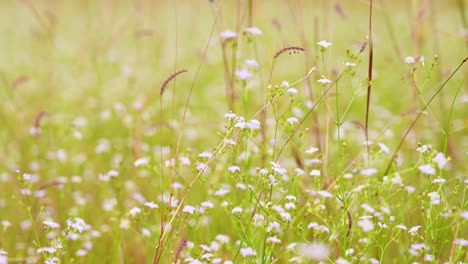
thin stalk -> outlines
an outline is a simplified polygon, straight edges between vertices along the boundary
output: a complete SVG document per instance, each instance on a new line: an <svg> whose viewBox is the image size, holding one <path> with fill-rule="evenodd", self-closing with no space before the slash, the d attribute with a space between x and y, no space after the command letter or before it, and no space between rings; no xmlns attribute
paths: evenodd
<svg viewBox="0 0 468 264"><path fill-rule="evenodd" d="M211 29L210 34L203 53L203 58L201 59L197 69L188 94L183 114L182 119L180 130L178 137L175 153L176 153L175 157L177 158L179 155L180 146L183 132L188 108L193 90L198 78L199 73L205 61L204 58L205 58L210 44L213 36L219 13L221 6L217 10L215 16L213 24ZM165 229L163 229L153 257L153 264L159 263L159 261L163 253L165 247L164 240L165 234L167 233ZM171 233L174 229L171 225L174 218L171 218L171 222L168 224ZM180 209L175 212L175 216Z"/></svg>
<svg viewBox="0 0 468 264"><path fill-rule="evenodd" d="M366 106L365 128L365 130L366 150L367 154L367 158L369 161L369 145L368 138L369 140L368 129L369 114L370 106L371 91L372 83L372 79L373 57L373 51L372 30L372 18L373 0L370 0L369 19L369 50L368 77L367 95Z"/></svg>

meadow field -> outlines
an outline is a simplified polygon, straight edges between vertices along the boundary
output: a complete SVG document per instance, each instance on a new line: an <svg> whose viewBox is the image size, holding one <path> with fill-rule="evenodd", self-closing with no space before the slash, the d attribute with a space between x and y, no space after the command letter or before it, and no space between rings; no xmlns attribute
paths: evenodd
<svg viewBox="0 0 468 264"><path fill-rule="evenodd" d="M186 263L190 264L275 263L468 263L468 62L468 3L463 0L433 1L335 0L0 0L0 263Z"/></svg>

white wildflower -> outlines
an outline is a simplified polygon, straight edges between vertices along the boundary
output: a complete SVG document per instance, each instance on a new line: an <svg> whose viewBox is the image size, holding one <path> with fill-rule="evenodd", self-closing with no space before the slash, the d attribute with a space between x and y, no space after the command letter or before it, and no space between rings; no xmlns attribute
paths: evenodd
<svg viewBox="0 0 468 264"><path fill-rule="evenodd" d="M229 172L235 174L233 173L240 172L240 167L238 166L230 166L228 169Z"/></svg>
<svg viewBox="0 0 468 264"><path fill-rule="evenodd" d="M446 179L439 177L433 180L434 185L435 184L441 184L446 182Z"/></svg>
<svg viewBox="0 0 468 264"><path fill-rule="evenodd" d="M316 169L314 169L310 171L309 175L312 176L317 177L321 176L321 171Z"/></svg>
<svg viewBox="0 0 468 264"><path fill-rule="evenodd" d="M299 244L296 249L297 254L298 254L307 259L309 259L315 261L321 261L327 259L329 255L330 254L329 249L326 245L318 243L312 243L310 244Z"/></svg>
<svg viewBox="0 0 468 264"><path fill-rule="evenodd" d="M440 169L444 168L448 161L444 154L440 152L436 154L436 155L433 159L434 163L435 161L437 165L439 169Z"/></svg>
<svg viewBox="0 0 468 264"><path fill-rule="evenodd" d="M136 217L136 215L141 213L141 209L138 207L133 207L129 212L130 215L134 217L135 215Z"/></svg>
<svg viewBox="0 0 468 264"><path fill-rule="evenodd" d="M394 227L402 230L407 230L407 227L405 225L400 224L398 225L397 225Z"/></svg>
<svg viewBox="0 0 468 264"><path fill-rule="evenodd" d="M373 168L367 168L369 169L364 169L360 171L360 174L364 176L370 176L368 177L372 176L378 172L377 169Z"/></svg>
<svg viewBox="0 0 468 264"><path fill-rule="evenodd" d="M138 167L147 166L149 162L149 159L145 157L137 159L134 163L134 167Z"/></svg>
<svg viewBox="0 0 468 264"><path fill-rule="evenodd" d="M238 34L235 32L229 30L225 30L227 31L224 31L220 33L220 37L225 40L236 38Z"/></svg>
<svg viewBox="0 0 468 264"><path fill-rule="evenodd" d="M226 113L224 116L224 117L229 119L233 119L237 117L237 115L232 112L228 112L230 113Z"/></svg>
<svg viewBox="0 0 468 264"><path fill-rule="evenodd" d="M244 64L249 67L256 68L260 67L259 66L259 65L257 61L252 59L248 59L244 61Z"/></svg>
<svg viewBox="0 0 468 264"><path fill-rule="evenodd" d="M323 84L332 83L332 81L323 76L322 75L321 79L317 80L317 82Z"/></svg>
<svg viewBox="0 0 468 264"><path fill-rule="evenodd" d="M235 71L235 75L241 80L246 80L253 77L253 74L246 69L244 68L245 69L237 70Z"/></svg>
<svg viewBox="0 0 468 264"><path fill-rule="evenodd" d="M415 226L414 226L409 229L408 233L413 235L413 234L417 233L417 231L422 227L419 225Z"/></svg>
<svg viewBox="0 0 468 264"><path fill-rule="evenodd" d="M318 45L323 48L326 49L331 46L332 46L332 43L325 40L320 40L322 41L317 42L317 46Z"/></svg>
<svg viewBox="0 0 468 264"><path fill-rule="evenodd" d="M381 151L387 154L391 153L390 152L389 148L384 144L382 143L377 143L377 144L380 148Z"/></svg>
<svg viewBox="0 0 468 264"><path fill-rule="evenodd" d="M418 167L420 171L424 174L433 175L437 172L436 171L430 164L424 164L426 165L422 165Z"/></svg>
<svg viewBox="0 0 468 264"><path fill-rule="evenodd" d="M460 216L466 220L468 220L468 211L464 211L460 213Z"/></svg>
<svg viewBox="0 0 468 264"><path fill-rule="evenodd" d="M245 257L256 256L257 254L255 250L250 247L248 248L242 248L240 249L240 253L245 259Z"/></svg>
<svg viewBox="0 0 468 264"><path fill-rule="evenodd" d="M146 202L143 204L151 209L159 208L159 206L153 202L151 200L150 202Z"/></svg>
<svg viewBox="0 0 468 264"><path fill-rule="evenodd" d="M416 61L414 57L408 56L409 57L405 57L404 60L406 64L414 64Z"/></svg>
<svg viewBox="0 0 468 264"><path fill-rule="evenodd" d="M295 95L298 94L298 90L295 88L291 88L293 87L289 88L288 88L286 92L291 95Z"/></svg>
<svg viewBox="0 0 468 264"><path fill-rule="evenodd" d="M243 211L243 209L239 207L236 207L232 209L231 213L234 214L241 214Z"/></svg>
<svg viewBox="0 0 468 264"><path fill-rule="evenodd" d="M195 210L195 208L194 207L189 205L185 205L182 211L183 212L193 215Z"/></svg>
<svg viewBox="0 0 468 264"><path fill-rule="evenodd" d="M295 125L293 124L298 123L298 119L295 117L291 117L287 118L287 123L291 124L289 125Z"/></svg>
<svg viewBox="0 0 468 264"><path fill-rule="evenodd" d="M273 237L268 237L266 240L267 243L277 244L281 243L281 240L275 236L271 236Z"/></svg>
<svg viewBox="0 0 468 264"><path fill-rule="evenodd" d="M74 230L80 233L81 233L85 230L87 230L90 228L83 219L79 218L75 218L71 220L70 219L66 221L69 228Z"/></svg>
<svg viewBox="0 0 468 264"><path fill-rule="evenodd" d="M57 223L51 220L45 220L47 221L43 221L42 223L49 228L53 229L57 229L60 228L60 224Z"/></svg>
<svg viewBox="0 0 468 264"><path fill-rule="evenodd" d="M254 36L262 35L262 31L256 27L250 27L246 29L245 28L245 32L250 34Z"/></svg>
<svg viewBox="0 0 468 264"><path fill-rule="evenodd" d="M374 230L374 226L373 222L368 219L363 219L359 221L358 222L358 226L361 227L364 232L366 232L366 233L371 231Z"/></svg>

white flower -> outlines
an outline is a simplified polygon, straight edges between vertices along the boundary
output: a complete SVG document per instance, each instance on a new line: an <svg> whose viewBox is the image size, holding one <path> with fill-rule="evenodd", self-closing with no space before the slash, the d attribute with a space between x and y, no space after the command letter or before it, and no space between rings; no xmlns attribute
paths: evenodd
<svg viewBox="0 0 468 264"><path fill-rule="evenodd" d="M433 182L434 183L436 183L441 184L446 182L447 181L443 178L437 177L439 178L434 179Z"/></svg>
<svg viewBox="0 0 468 264"><path fill-rule="evenodd" d="M285 198L286 200L291 201L296 201L297 200L295 196L291 195L287 195Z"/></svg>
<svg viewBox="0 0 468 264"><path fill-rule="evenodd" d="M440 153L437 153L435 157L434 156L433 161L437 163L438 168L440 169L444 168L448 161L443 153L439 152Z"/></svg>
<svg viewBox="0 0 468 264"><path fill-rule="evenodd" d="M221 234L220 234L216 236L215 239L216 240L222 244L229 243L230 239L229 236Z"/></svg>
<svg viewBox="0 0 468 264"><path fill-rule="evenodd" d="M147 166L149 161L148 158L145 157L137 159L134 163L134 167L136 167Z"/></svg>
<svg viewBox="0 0 468 264"><path fill-rule="evenodd" d="M255 36L262 35L262 31L256 27L250 27L246 29L245 28L245 32Z"/></svg>
<svg viewBox="0 0 468 264"><path fill-rule="evenodd" d="M240 167L238 166L230 166L228 169L229 172L232 173L240 172Z"/></svg>
<svg viewBox="0 0 468 264"><path fill-rule="evenodd" d="M212 157L212 153L208 152L203 152L199 154L198 157L205 159L210 159Z"/></svg>
<svg viewBox="0 0 468 264"><path fill-rule="evenodd" d="M331 46L332 46L332 43L325 40L320 40L322 41L317 42L317 46L318 44L319 46L324 48L325 49L326 49Z"/></svg>
<svg viewBox="0 0 468 264"><path fill-rule="evenodd" d="M345 62L345 66L348 67L354 67L357 65L355 63L351 62Z"/></svg>
<svg viewBox="0 0 468 264"><path fill-rule="evenodd" d="M199 171L204 171L208 169L208 165L203 163L199 163L196 168L198 172Z"/></svg>
<svg viewBox="0 0 468 264"><path fill-rule="evenodd" d="M315 147L311 147L305 151L305 153L311 155L309 154L313 154L317 152L318 150L319 152L319 149Z"/></svg>
<svg viewBox="0 0 468 264"><path fill-rule="evenodd" d="M230 113L226 113L224 116L224 117L229 119L233 119L238 116L232 112L228 112Z"/></svg>
<svg viewBox="0 0 468 264"><path fill-rule="evenodd" d="M0 264L8 264L8 255L7 257L8 253L6 251L0 248Z"/></svg>
<svg viewBox="0 0 468 264"><path fill-rule="evenodd" d="M235 32L229 30L225 30L227 31L224 31L220 33L220 37L225 40L236 38L238 34Z"/></svg>
<svg viewBox="0 0 468 264"><path fill-rule="evenodd" d="M468 220L468 211L465 211L461 212L460 216L466 220Z"/></svg>
<svg viewBox="0 0 468 264"><path fill-rule="evenodd" d="M202 259L210 259L215 256L213 255L215 254L210 253L206 253L202 255L201 258Z"/></svg>
<svg viewBox="0 0 468 264"><path fill-rule="evenodd" d="M468 246L468 240L462 239L456 239L454 242L454 244L464 247Z"/></svg>
<svg viewBox="0 0 468 264"><path fill-rule="evenodd" d="M115 170L112 170L110 171L106 174L110 177L117 177L119 174L119 172Z"/></svg>
<svg viewBox="0 0 468 264"><path fill-rule="evenodd" d="M80 249L74 254L79 257L82 256L86 256L88 253L88 251L84 249Z"/></svg>
<svg viewBox="0 0 468 264"><path fill-rule="evenodd" d="M210 201L206 201L201 203L201 207L205 209L212 208L214 208L214 204Z"/></svg>
<svg viewBox="0 0 468 264"><path fill-rule="evenodd" d="M253 75L253 74L246 69L244 68L245 69L235 71L236 76L241 80L246 80L254 76Z"/></svg>
<svg viewBox="0 0 468 264"><path fill-rule="evenodd" d="M390 152L389 148L384 144L382 143L377 143L381 150L383 152L387 154L391 153Z"/></svg>
<svg viewBox="0 0 468 264"><path fill-rule="evenodd" d="M367 169L361 170L360 173L361 175L368 176L372 176L377 173L377 169L373 168L369 168Z"/></svg>
<svg viewBox="0 0 468 264"><path fill-rule="evenodd" d="M266 240L267 243L277 244L281 243L281 240L279 239L275 236L271 237L268 237Z"/></svg>
<svg viewBox="0 0 468 264"><path fill-rule="evenodd" d="M257 61L252 59L248 59L244 61L244 64L249 67L256 68L260 67L259 66L259 65Z"/></svg>
<svg viewBox="0 0 468 264"><path fill-rule="evenodd" d="M80 233L81 233L85 230L89 229L89 227L85 222L83 219L79 218L75 218L72 220L67 220L67 226L72 229Z"/></svg>
<svg viewBox="0 0 468 264"><path fill-rule="evenodd" d="M321 176L321 171L316 169L314 169L310 171L309 175L312 176L317 177Z"/></svg>
<svg viewBox="0 0 468 264"><path fill-rule="evenodd" d="M133 207L129 212L130 215L134 217L135 216L140 213L141 213L141 209L138 207Z"/></svg>
<svg viewBox="0 0 468 264"><path fill-rule="evenodd" d="M281 218L285 221L290 222L292 219L290 214L285 212L281 212L280 214Z"/></svg>
<svg viewBox="0 0 468 264"><path fill-rule="evenodd" d="M358 226L360 226L365 233L366 231L366 233L371 231L374 230L374 224L368 219L364 219L359 221L358 222Z"/></svg>
<svg viewBox="0 0 468 264"><path fill-rule="evenodd" d="M57 223L51 220L48 220L41 222L46 226L52 229L56 229L60 228L60 224Z"/></svg>
<svg viewBox="0 0 468 264"><path fill-rule="evenodd" d="M422 165L418 167L421 172L425 174L432 175L433 175L437 172L436 171L430 164L424 164L426 165Z"/></svg>
<svg viewBox="0 0 468 264"><path fill-rule="evenodd" d="M407 230L407 227L405 225L400 224L398 225L397 225L394 227L402 230Z"/></svg>
<svg viewBox="0 0 468 264"><path fill-rule="evenodd" d="M329 249L326 245L317 243L312 243L310 244L299 244L296 249L297 253L298 254L305 258L316 261L321 261L327 259L329 255Z"/></svg>
<svg viewBox="0 0 468 264"><path fill-rule="evenodd" d="M317 80L317 82L323 84L332 83L332 81L323 76L322 75L321 79Z"/></svg>
<svg viewBox="0 0 468 264"><path fill-rule="evenodd" d="M231 192L229 191L231 190L222 188L220 189L213 194L216 196L224 196L229 193Z"/></svg>
<svg viewBox="0 0 468 264"><path fill-rule="evenodd" d="M294 88L290 87L292 88L289 88L287 89L287 93L292 94L290 95L294 95L298 94L298 90Z"/></svg>
<svg viewBox="0 0 468 264"><path fill-rule="evenodd" d="M240 253L245 259L245 257L256 256L257 254L255 250L254 250L250 247L248 248L242 248L240 249Z"/></svg>
<svg viewBox="0 0 468 264"><path fill-rule="evenodd" d="M58 251L57 250L55 247L41 247L36 250L36 253L40 254L46 252L44 253L53 254Z"/></svg>
<svg viewBox="0 0 468 264"><path fill-rule="evenodd" d="M243 211L243 209L239 207L236 207L232 209L231 213L234 214L241 214Z"/></svg>
<svg viewBox="0 0 468 264"><path fill-rule="evenodd" d="M257 119L253 119L246 124L247 128L253 131L254 130L259 130L261 129L261 125L260 121L256 120Z"/></svg>
<svg viewBox="0 0 468 264"><path fill-rule="evenodd" d="M32 182L33 177L32 176L31 174L25 173L24 172L23 177L24 181L27 182Z"/></svg>
<svg viewBox="0 0 468 264"><path fill-rule="evenodd" d="M427 246L423 243L415 243L417 244L412 244L411 246L411 250L412 249L416 251L419 251L423 249L429 250L429 247Z"/></svg>
<svg viewBox="0 0 468 264"><path fill-rule="evenodd" d="M152 209L159 208L159 206L153 202L152 201L150 202L145 202L144 205Z"/></svg>
<svg viewBox="0 0 468 264"><path fill-rule="evenodd" d="M295 117L290 117L288 118L287 119L287 123L290 123L288 124L293 125L298 122L298 119Z"/></svg>
<svg viewBox="0 0 468 264"><path fill-rule="evenodd" d="M432 192L427 194L430 198L431 200L431 204L437 205L440 204L440 195L436 192Z"/></svg>
<svg viewBox="0 0 468 264"><path fill-rule="evenodd" d="M296 209L296 207L294 203L290 202L288 204L287 202L284 206L286 210L291 210Z"/></svg>
<svg viewBox="0 0 468 264"><path fill-rule="evenodd" d="M273 231L278 232L278 233L281 232L281 227L280 223L279 223L275 221L274 221L270 223L267 228L266 231L269 233Z"/></svg>
<svg viewBox="0 0 468 264"><path fill-rule="evenodd" d="M297 168L293 170L295 171L297 176L301 176L305 175L305 174L304 170L300 169L301 168Z"/></svg>
<svg viewBox="0 0 468 264"><path fill-rule="evenodd" d="M422 145L422 146L417 148L416 151L421 152L419 153L424 153L429 151L433 148L432 147L431 145Z"/></svg>
<svg viewBox="0 0 468 264"><path fill-rule="evenodd" d="M371 214L375 213L375 209L373 208L369 205L364 203L364 204L361 205L361 209L362 208L369 213L373 213Z"/></svg>
<svg viewBox="0 0 468 264"><path fill-rule="evenodd" d="M409 234L413 234L417 233L417 232L421 227L422 226L419 225L411 227L409 231L408 232Z"/></svg>
<svg viewBox="0 0 468 264"><path fill-rule="evenodd" d="M404 60L406 64L414 64L416 61L413 57L409 56L407 58L406 56Z"/></svg>
<svg viewBox="0 0 468 264"><path fill-rule="evenodd" d="M195 208L194 207L189 205L185 205L182 211L183 212L193 215L193 214L195 210Z"/></svg>

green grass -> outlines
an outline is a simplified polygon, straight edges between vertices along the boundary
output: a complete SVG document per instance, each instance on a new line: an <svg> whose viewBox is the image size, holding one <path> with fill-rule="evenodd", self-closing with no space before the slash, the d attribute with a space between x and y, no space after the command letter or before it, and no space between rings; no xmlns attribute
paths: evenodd
<svg viewBox="0 0 468 264"><path fill-rule="evenodd" d="M0 263L259 263L463 263L467 262L467 149L467 65L462 63L468 53L464 1L374 1L372 17L373 65L368 130L370 145L366 148L366 109L368 74L369 1L262 1L258 0L220 1L4 1L0 2L0 204ZM237 32L237 38L222 39L227 30ZM249 26L257 27L263 34L244 33ZM316 44L323 39L333 44L326 48ZM245 60L255 60L259 67L245 65ZM410 55L416 62L405 63Z"/></svg>

